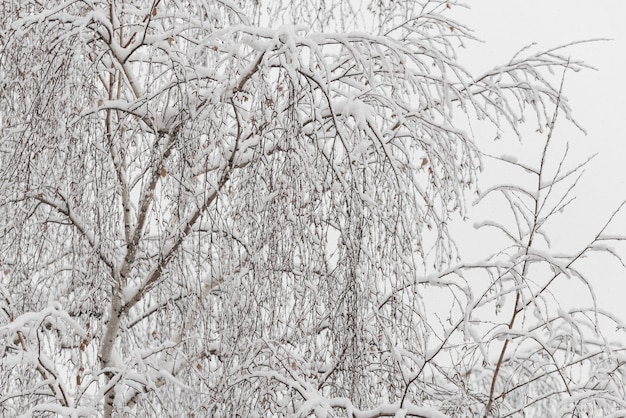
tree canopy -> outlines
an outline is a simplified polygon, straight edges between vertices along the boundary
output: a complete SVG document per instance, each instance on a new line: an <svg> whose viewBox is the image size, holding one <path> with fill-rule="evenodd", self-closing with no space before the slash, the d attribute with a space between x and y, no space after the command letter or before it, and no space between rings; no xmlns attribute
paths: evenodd
<svg viewBox="0 0 626 418"><path fill-rule="evenodd" d="M474 39L471 30L451 17L456 1L384 0L358 3L342 1L70 0L3 0L0 7L0 212L4 221L0 238L0 410L4 415L131 416L420 416L554 416L607 415L626 408L623 349L602 332L607 321L625 331L619 320L596 306L563 311L550 287L563 276L589 283L575 263L594 251L611 251L610 219L591 243L572 256L546 250L543 226L569 204L582 164L547 166L553 129L557 114L572 118L559 82L561 73L586 67L558 48L542 52L521 51L508 62L483 74L473 75L457 61L456 48ZM508 162L534 177L534 185L507 185L490 189L479 196L501 195L515 219L513 225L483 224L500 230L511 243L503 251L479 263L460 260L449 225L454 216L465 216L468 195L479 192L475 183L483 160L471 134L473 123L488 123L498 135L521 136L520 126L531 114L547 145L538 162Z"/></svg>

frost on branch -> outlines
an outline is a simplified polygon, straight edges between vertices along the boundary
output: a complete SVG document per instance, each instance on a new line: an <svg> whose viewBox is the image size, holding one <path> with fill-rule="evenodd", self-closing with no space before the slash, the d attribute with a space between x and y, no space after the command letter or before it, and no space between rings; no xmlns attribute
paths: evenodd
<svg viewBox="0 0 626 418"><path fill-rule="evenodd" d="M520 57L475 78L455 59L455 47L473 38L469 29L447 17L456 2L426 1L372 2L357 10L347 1L257 4L253 1L25 1L1 4L0 61L1 171L0 210L6 222L1 234L4 355L2 371L0 409L11 414L51 413L114 416L152 411L162 416L192 411L200 416L265 415L440 416L503 403L489 394L490 370L477 370L478 358L453 353L486 353L480 329L473 326L473 309L501 297L478 298L455 264L457 256L447 225L452 215L465 212L464 196L474 188L480 158L464 120L487 120L500 132L517 128L528 112L545 129L555 105L569 116L569 108L551 82L549 71L562 67L576 70L584 66L552 51ZM456 316L447 323L430 310L425 289L441 289L453 298ZM503 298L508 291L516 267L489 263L472 266L490 275L502 268L508 274L494 282ZM52 305L57 313L53 328L42 325ZM503 338L517 330L512 327L492 337ZM537 251L523 255L522 260L542 257Z"/></svg>

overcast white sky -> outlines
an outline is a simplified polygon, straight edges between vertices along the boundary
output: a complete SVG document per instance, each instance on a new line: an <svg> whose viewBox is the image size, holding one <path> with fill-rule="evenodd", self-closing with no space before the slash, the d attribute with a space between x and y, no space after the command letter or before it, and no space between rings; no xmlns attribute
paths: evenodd
<svg viewBox="0 0 626 418"><path fill-rule="evenodd" d="M470 10L456 9L454 17L475 29L475 35L486 43L469 45L461 54L461 63L477 73L507 61L519 49L533 42L546 49L575 41L598 38L611 38L611 41L579 45L569 48L569 55L595 67L597 71L586 71L566 76L564 89L574 110L574 115L587 131L586 136L563 119L555 132L555 139L563 143L568 140L575 151L574 158L581 162L587 155L598 153L597 157L591 162L577 192L578 200L553 236L553 243L557 250L566 250L590 239L590 234L600 226L620 202L626 199L626 104L626 26L623 21L626 14L626 1L620 0L581 1L577 0L468 0ZM626 295L626 272L615 263L597 261L590 265L601 305L626 320L626 304L622 301ZM512 137L491 146L495 154L515 154L533 148L531 144L518 146ZM614 225L612 232L626 235L626 212ZM493 172L488 169L484 173L487 182L493 180ZM486 248L491 244L489 236L482 236L483 244ZM473 245L465 250L471 253L482 246ZM626 245L619 249L626 259Z"/></svg>

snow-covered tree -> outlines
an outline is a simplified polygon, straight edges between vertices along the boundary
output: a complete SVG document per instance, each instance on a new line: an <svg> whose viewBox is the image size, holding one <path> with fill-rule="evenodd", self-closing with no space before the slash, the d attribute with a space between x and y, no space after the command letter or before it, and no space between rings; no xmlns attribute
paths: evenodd
<svg viewBox="0 0 626 418"><path fill-rule="evenodd" d="M533 189L511 185L487 191L504 195L516 221L511 225L485 223L503 231L512 245L481 263L461 263L448 226L453 216L464 215L467 194L474 192L481 159L469 130L476 121L515 136L523 119L531 113L550 142L556 109L570 119L570 110L551 71L584 67L557 50L516 55L509 63L476 76L456 61L455 48L473 39L470 30L450 17L456 1L378 0L374 1L306 0L301 2L226 0L2 0L0 7L0 265L0 410L4 416L351 416L507 416L526 411L533 416L600 415L625 409L623 352L604 337L598 324L611 315L596 308L564 311L550 299L552 283L563 275L585 281L575 264L591 251L610 250L603 241L621 238L604 231L576 255L558 257L545 250L542 227L568 203L577 170L560 165L550 174L543 162L549 154L547 145L539 164L510 163L537 177Z"/></svg>

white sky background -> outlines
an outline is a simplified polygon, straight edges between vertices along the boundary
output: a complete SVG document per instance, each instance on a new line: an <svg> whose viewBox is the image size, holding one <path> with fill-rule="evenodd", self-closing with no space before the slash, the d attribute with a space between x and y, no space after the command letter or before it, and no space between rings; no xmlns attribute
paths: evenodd
<svg viewBox="0 0 626 418"><path fill-rule="evenodd" d="M565 77L564 92L568 98L575 118L588 131L586 136L564 118L559 119L552 140L561 144L569 140L571 149L571 163L584 161L590 154L599 153L589 165L576 193L577 200L553 230L552 245L557 252L569 252L589 241L614 210L626 197L626 22L626 2L622 0L468 0L469 10L456 7L453 11L454 18L474 29L474 35L486 42L468 44L464 50L460 50L460 62L475 74L506 62L521 48L533 42L538 44L539 49L548 49L574 41L601 38L612 38L607 42L597 42L573 46L563 52L596 68L578 73L571 72ZM626 320L626 272L619 264L604 257L589 261L584 270L593 280L600 306ZM521 146L513 134L507 135L497 143L493 143L491 133L477 139L482 148L496 155L506 154L519 156L520 161L537 161L537 141L543 138L530 135ZM470 224L463 226L460 242L462 254L472 259L501 247L489 233L480 233L477 237ZM482 189L503 174L486 161L487 165L482 177ZM470 216L476 220L487 218L499 209L494 206L472 209ZM626 236L626 210L608 231ZM577 290L570 290L567 297L575 300L578 294ZM626 245L615 248L626 258Z"/></svg>

